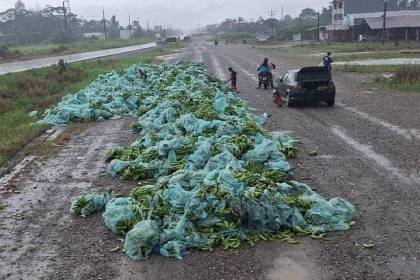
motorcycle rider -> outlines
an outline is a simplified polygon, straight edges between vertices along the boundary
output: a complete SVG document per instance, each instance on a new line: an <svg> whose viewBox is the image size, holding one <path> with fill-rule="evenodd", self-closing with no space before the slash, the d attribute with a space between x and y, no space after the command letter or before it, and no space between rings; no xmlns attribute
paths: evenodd
<svg viewBox="0 0 420 280"><path fill-rule="evenodd" d="M276 68L274 67L276 67L273 63L269 63L269 59L268 58L264 58L264 60L262 64L257 68L259 81L258 89L260 89L262 85L262 78L264 73L267 73L269 78L269 81L271 88L274 88L273 80L273 76L271 70Z"/></svg>

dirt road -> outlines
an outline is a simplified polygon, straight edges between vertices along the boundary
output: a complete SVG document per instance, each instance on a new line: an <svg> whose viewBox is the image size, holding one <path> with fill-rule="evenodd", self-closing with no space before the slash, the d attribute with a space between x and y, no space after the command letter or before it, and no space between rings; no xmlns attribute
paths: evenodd
<svg viewBox="0 0 420 280"><path fill-rule="evenodd" d="M315 187L324 197L342 196L354 204L358 211L356 224L350 231L331 234L328 241L315 241L305 237L299 245L294 246L279 242L263 242L253 248L246 246L237 251L216 251L212 253L191 252L182 262L155 256L146 262L136 263L120 253L112 253L111 249L122 244L106 229L99 214L85 219L72 219L68 212L71 197L81 193L114 188L125 194L131 184L113 179L104 173L104 149L129 142L136 136L126 131L130 120L93 123L80 135L74 138L55 156L43 161L35 160L17 181L19 193L0 198L2 204L8 204L0 213L0 279L290 279L420 279L420 206L418 202L420 195L420 119L419 115L420 95L409 95L362 88L359 76L338 73L335 77L337 88L337 105L332 108L321 106L309 106L294 108L276 108L272 102L270 92L256 90L256 68L264 56L268 56L279 66L279 72L302 66L304 61L291 60L281 54L281 50L258 50L245 45L214 45L204 42L194 42L185 52L168 58L168 62L186 59L207 63L210 72L223 79L227 78L227 68L232 65L238 72L240 95L261 113L266 112L272 115L266 127L271 131L284 130L301 140L301 152L293 164L304 163L305 169L296 172L295 178ZM314 149L319 150L319 157L308 157L305 152ZM372 241L376 247L368 249L362 245Z"/></svg>

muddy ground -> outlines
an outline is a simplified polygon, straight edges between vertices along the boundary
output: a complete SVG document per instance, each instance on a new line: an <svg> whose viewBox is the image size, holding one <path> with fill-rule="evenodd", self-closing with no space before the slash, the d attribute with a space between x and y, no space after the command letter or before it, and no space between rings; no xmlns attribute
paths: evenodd
<svg viewBox="0 0 420 280"><path fill-rule="evenodd" d="M238 71L240 95L261 113L266 112L271 115L266 128L272 131L282 130L301 140L300 155L292 164L304 163L304 169L296 172L295 177L315 188L322 195L329 198L340 196L352 202L358 210L356 224L350 231L330 234L328 241L316 241L306 237L296 246L280 242L262 242L252 248L244 245L240 250L224 251L218 250L212 253L192 252L182 261L155 256L144 262L133 262L121 253L111 253L112 249L122 244L105 227L99 214L83 219L73 219L69 214L70 198L76 195L99 190L115 189L125 194L134 183L118 181L105 174L104 150L110 147L127 144L136 136L128 130L130 119L93 123L81 134L76 135L55 155L43 160L35 159L23 171L16 181L16 193L0 196L0 227L0 279L290 279L420 279L420 168L420 95L386 92L362 85L363 76L338 72L334 77L337 87L337 105L331 108L324 105L308 105L295 108L276 108L272 102L270 92L256 89L255 69L264 56L269 56L278 67L276 73L306 65L305 59L290 59L279 50L259 50L246 45L215 45L202 41L192 43L180 56L168 57L168 61L193 60L208 64L209 72L225 80L229 65ZM320 153L317 157L308 157L307 152L314 149ZM371 249L364 248L363 243L372 242L376 245Z"/></svg>

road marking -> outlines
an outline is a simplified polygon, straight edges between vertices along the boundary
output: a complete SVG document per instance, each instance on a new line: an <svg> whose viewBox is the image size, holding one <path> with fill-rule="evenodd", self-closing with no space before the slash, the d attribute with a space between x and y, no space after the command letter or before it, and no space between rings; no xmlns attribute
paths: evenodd
<svg viewBox="0 0 420 280"><path fill-rule="evenodd" d="M332 128L332 132L343 140L349 145L361 153L366 157L376 162L377 165L383 168L399 179L406 184L420 184L420 177L417 177L413 174L406 176L403 171L393 165L392 162L383 156L375 152L370 146L360 143L356 140L347 135L340 127L336 126Z"/></svg>
<svg viewBox="0 0 420 280"><path fill-rule="evenodd" d="M247 70L239 65L239 64L234 61L223 56L223 59L227 60L238 70L242 72L246 75L250 77L255 81L258 82L258 78L257 78L255 73L251 73Z"/></svg>
<svg viewBox="0 0 420 280"><path fill-rule="evenodd" d="M194 53L193 57L194 61L198 62L203 63L204 59L203 58L203 48L202 50L201 46L197 46L193 48L195 49L194 50L193 54Z"/></svg>
<svg viewBox="0 0 420 280"><path fill-rule="evenodd" d="M213 66L214 67L213 70L214 70L217 77L222 80L226 80L226 76L222 69L222 68L216 56L209 52Z"/></svg>
<svg viewBox="0 0 420 280"><path fill-rule="evenodd" d="M402 128L398 126L389 123L383 120L376 117L372 116L367 113L361 111L356 108L348 106L340 102L336 102L337 105L362 117L363 118L371 121L378 125L382 126L398 134L411 141L414 138L420 139L420 133L418 130L414 129L411 130Z"/></svg>

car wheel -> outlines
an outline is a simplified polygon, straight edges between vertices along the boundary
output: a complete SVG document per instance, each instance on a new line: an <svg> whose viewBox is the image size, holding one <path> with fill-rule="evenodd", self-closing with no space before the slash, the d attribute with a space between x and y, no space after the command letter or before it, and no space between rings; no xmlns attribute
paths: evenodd
<svg viewBox="0 0 420 280"><path fill-rule="evenodd" d="M331 107L334 106L335 102L335 100L330 100L332 101L327 101L327 106Z"/></svg>
<svg viewBox="0 0 420 280"><path fill-rule="evenodd" d="M289 94L288 95L287 93L285 102L287 107L293 107L294 105L293 101L291 100Z"/></svg>

